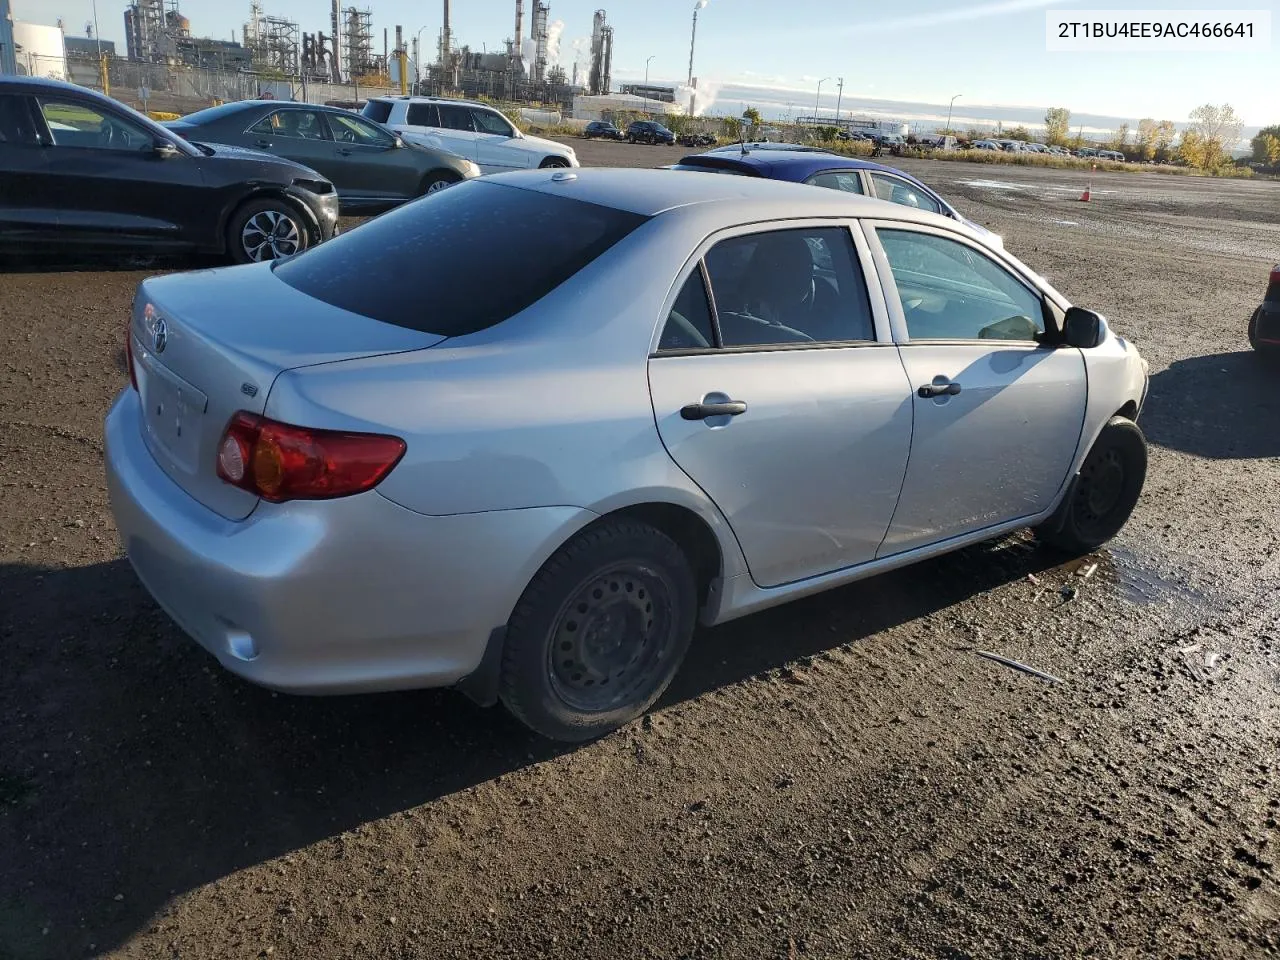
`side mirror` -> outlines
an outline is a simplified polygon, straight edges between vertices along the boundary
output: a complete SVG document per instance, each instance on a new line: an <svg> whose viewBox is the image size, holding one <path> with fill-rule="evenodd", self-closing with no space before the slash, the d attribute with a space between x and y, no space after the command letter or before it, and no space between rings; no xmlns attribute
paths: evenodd
<svg viewBox="0 0 1280 960"><path fill-rule="evenodd" d="M171 159L179 156L181 152L171 143L164 140L156 140L153 146L153 151L156 156L161 159Z"/></svg>
<svg viewBox="0 0 1280 960"><path fill-rule="evenodd" d="M1063 325L1063 340L1069 346L1084 349L1097 347L1104 340L1106 329L1106 322L1103 316L1093 311L1073 306L1066 313Z"/></svg>
<svg viewBox="0 0 1280 960"><path fill-rule="evenodd" d="M405 142L397 135L393 140L393 148L399 149L400 148L404 148Z"/></svg>

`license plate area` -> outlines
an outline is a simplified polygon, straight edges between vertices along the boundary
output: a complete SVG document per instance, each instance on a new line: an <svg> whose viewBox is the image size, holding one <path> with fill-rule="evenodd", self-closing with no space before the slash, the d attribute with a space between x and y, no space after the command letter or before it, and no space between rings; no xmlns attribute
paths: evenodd
<svg viewBox="0 0 1280 960"><path fill-rule="evenodd" d="M200 454L201 421L207 408L207 396L162 365L147 351L137 351L134 358L144 375L138 381L144 413L144 425L151 448L170 461L170 465L188 474L195 472Z"/></svg>

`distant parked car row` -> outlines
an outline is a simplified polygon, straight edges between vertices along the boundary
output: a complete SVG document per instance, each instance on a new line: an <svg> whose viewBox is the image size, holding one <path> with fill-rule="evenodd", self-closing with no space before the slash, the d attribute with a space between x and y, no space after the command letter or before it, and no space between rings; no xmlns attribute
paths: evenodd
<svg viewBox="0 0 1280 960"><path fill-rule="evenodd" d="M1056 145L1049 145L1033 142L1010 139L987 138L973 141L967 144L969 149L1023 153L1032 153L1064 157L1094 158L1119 162L1124 162L1126 158L1119 151L1084 148L1075 151Z"/></svg>

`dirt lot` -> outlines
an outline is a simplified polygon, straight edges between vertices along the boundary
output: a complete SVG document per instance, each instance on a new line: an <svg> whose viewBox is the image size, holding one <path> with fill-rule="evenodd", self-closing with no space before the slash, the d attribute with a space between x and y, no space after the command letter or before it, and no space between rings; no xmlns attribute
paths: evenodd
<svg viewBox="0 0 1280 960"><path fill-rule="evenodd" d="M1100 309L1152 362L1152 392L1142 423L1152 444L1151 474L1137 514L1111 549L1062 567L1021 538L985 546L705 632L665 704L648 719L592 745L562 750L447 691L319 700L277 696L236 681L181 635L138 585L116 544L101 475L101 417L122 383L121 330L141 270L0 272L0 959L84 957L885 957L1255 957L1280 953L1280 379L1248 353L1243 328L1277 250L1280 185L1132 175L1096 176L1089 205L1076 172L905 161L1080 304ZM596 143L578 146L585 163L666 164L682 151ZM996 650L1063 678L1054 686L978 658L975 649Z"/></svg>

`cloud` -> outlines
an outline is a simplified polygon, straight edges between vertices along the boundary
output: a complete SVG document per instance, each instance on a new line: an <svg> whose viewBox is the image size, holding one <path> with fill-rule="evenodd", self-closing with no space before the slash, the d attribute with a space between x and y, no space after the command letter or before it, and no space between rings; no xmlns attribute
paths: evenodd
<svg viewBox="0 0 1280 960"><path fill-rule="evenodd" d="M824 33L862 37L870 33L884 33L911 29L930 28L948 24L984 19L1018 12L1043 9L1053 6L1068 6L1080 0L997 0L992 2L969 6L963 6L915 15L878 21L863 22L835 28L824 28ZM798 35L800 31L787 31Z"/></svg>

